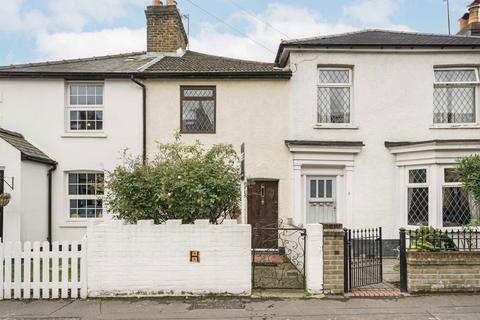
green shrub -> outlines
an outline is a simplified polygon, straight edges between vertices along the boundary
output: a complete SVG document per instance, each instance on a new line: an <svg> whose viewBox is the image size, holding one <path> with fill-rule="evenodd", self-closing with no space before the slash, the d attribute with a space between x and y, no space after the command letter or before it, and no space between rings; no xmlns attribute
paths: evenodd
<svg viewBox="0 0 480 320"><path fill-rule="evenodd" d="M152 219L157 223L161 223L169 219L180 219L185 223L191 223L197 219L209 219L213 224L230 215L234 215L239 212L240 194L240 178L237 154L232 145L216 145L207 150L199 141L192 145L186 145L180 142L180 135L176 134L174 143L158 145L158 152L152 160L144 164L140 159L125 157L125 164L118 167L108 175L106 186L107 209L117 217L132 223L144 219Z"/></svg>
<svg viewBox="0 0 480 320"><path fill-rule="evenodd" d="M410 237L411 241L410 250L421 251L456 251L457 247L451 238L447 234L440 230L435 229L432 227L428 227L424 226L419 228L411 233Z"/></svg>

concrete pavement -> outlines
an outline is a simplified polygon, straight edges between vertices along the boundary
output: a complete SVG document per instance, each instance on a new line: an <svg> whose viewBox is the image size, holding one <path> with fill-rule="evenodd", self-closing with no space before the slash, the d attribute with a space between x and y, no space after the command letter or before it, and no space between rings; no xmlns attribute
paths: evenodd
<svg viewBox="0 0 480 320"><path fill-rule="evenodd" d="M240 320L244 319L263 320L271 319L294 320L306 319L331 320L378 320L382 319L395 320L475 320L480 319L480 295L439 295L435 296L422 296L397 299L352 299L336 298L314 299L272 299L226 298L151 299L125 299L70 301L0 301L0 319L18 320L16 319L67 319L71 320L82 319L88 320L93 319L231 319Z"/></svg>

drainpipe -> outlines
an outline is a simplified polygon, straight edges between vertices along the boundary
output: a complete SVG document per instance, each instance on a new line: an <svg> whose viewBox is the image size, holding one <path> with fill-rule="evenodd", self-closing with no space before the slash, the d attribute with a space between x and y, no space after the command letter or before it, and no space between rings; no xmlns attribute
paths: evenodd
<svg viewBox="0 0 480 320"><path fill-rule="evenodd" d="M133 76L132 75L131 80L133 82L142 88L143 100L142 114L143 128L142 157L143 163L145 164L147 159L146 148L146 139L147 141L146 134L146 104L147 92L145 84L144 84L138 80Z"/></svg>
<svg viewBox="0 0 480 320"><path fill-rule="evenodd" d="M48 237L47 239L51 246L52 240L52 225L53 221L52 216L52 177L53 173L57 168L57 163L56 163L52 165L52 166L48 171L48 222Z"/></svg>

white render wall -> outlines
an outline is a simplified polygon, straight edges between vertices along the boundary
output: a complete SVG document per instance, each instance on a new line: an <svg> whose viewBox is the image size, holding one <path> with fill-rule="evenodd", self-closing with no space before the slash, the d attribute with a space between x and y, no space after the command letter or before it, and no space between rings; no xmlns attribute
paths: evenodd
<svg viewBox="0 0 480 320"><path fill-rule="evenodd" d="M319 224L310 224L306 226L306 231L307 235L306 240L305 256L306 260L305 277L307 292L311 294L319 294L323 293L324 284L323 271L324 255L323 248L324 239L323 238L323 225Z"/></svg>
<svg viewBox="0 0 480 320"><path fill-rule="evenodd" d="M22 172L21 191L22 195L21 226L21 237L22 241L33 241L46 240L48 236L48 215L45 214L48 212L48 165L38 163L30 161L21 161Z"/></svg>
<svg viewBox="0 0 480 320"><path fill-rule="evenodd" d="M0 79L0 95L4 96L0 104L0 127L23 134L27 140L44 152L51 158L59 163L57 170L53 173L53 240L57 241L72 240L80 240L86 232L87 221L69 220L67 192L67 172L72 171L97 171L112 170L116 165L121 163L121 154L124 149L128 149L133 155L141 155L142 137L142 91L140 87L129 80L106 80L104 92L104 133L99 135L73 135L65 133L66 123L67 83L62 79L53 80L43 79ZM6 234L12 236L5 240L20 240L20 234L13 235L13 229ZM22 234L25 239L33 240L29 234ZM47 219L46 209L43 216ZM14 210L23 210L18 206Z"/></svg>
<svg viewBox="0 0 480 320"><path fill-rule="evenodd" d="M221 225L210 225L206 220L197 220L195 225L182 225L179 220L171 220L161 225L154 225L152 221L140 221L135 225L126 225L121 221L111 221L107 223L89 225L87 233L88 293L89 297L153 295L227 294L238 295L249 295L251 291L251 227L247 225L238 225L233 221L227 220ZM200 251L200 263L190 263L190 250Z"/></svg>
<svg viewBox="0 0 480 320"><path fill-rule="evenodd" d="M289 140L363 141L365 146L354 158L353 170L350 175L354 182L346 188L352 191L348 195L351 199L351 211L338 222L354 228L383 226L385 239L398 238L398 228L404 226L405 216L401 203L400 169L395 162L395 158L384 145L384 141L417 141L437 139L480 139L480 127L452 129L433 129L433 76L434 66L447 65L460 65L479 66L480 60L478 53L396 53L311 51L291 53L291 65L293 76L290 82L290 104ZM355 128L339 129L314 129L317 117L317 85L318 65L326 66L353 65L353 84L352 123ZM338 206L345 208L344 198L339 200ZM303 190L294 190L289 197L295 197L294 193ZM308 168L313 175L317 168Z"/></svg>
<svg viewBox="0 0 480 320"><path fill-rule="evenodd" d="M20 152L2 139L0 139L0 169L4 171L5 178L11 185L11 177L15 178L14 184L15 184L13 191L7 184L4 184L4 192L11 194L11 201L4 209L4 217L3 234L4 238L13 241L19 241L21 237L20 231L22 202L21 201L22 197L21 190L22 183L21 176L22 172L21 163L21 156Z"/></svg>

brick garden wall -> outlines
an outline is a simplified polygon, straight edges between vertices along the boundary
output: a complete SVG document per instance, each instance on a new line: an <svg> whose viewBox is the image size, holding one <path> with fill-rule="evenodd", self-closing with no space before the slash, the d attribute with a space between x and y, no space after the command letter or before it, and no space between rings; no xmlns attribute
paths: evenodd
<svg viewBox="0 0 480 320"><path fill-rule="evenodd" d="M408 292L480 292L480 252L407 252Z"/></svg>
<svg viewBox="0 0 480 320"><path fill-rule="evenodd" d="M323 269L324 279L324 294L343 294L344 290L344 231L341 224L324 224L323 229L324 245L324 265Z"/></svg>

